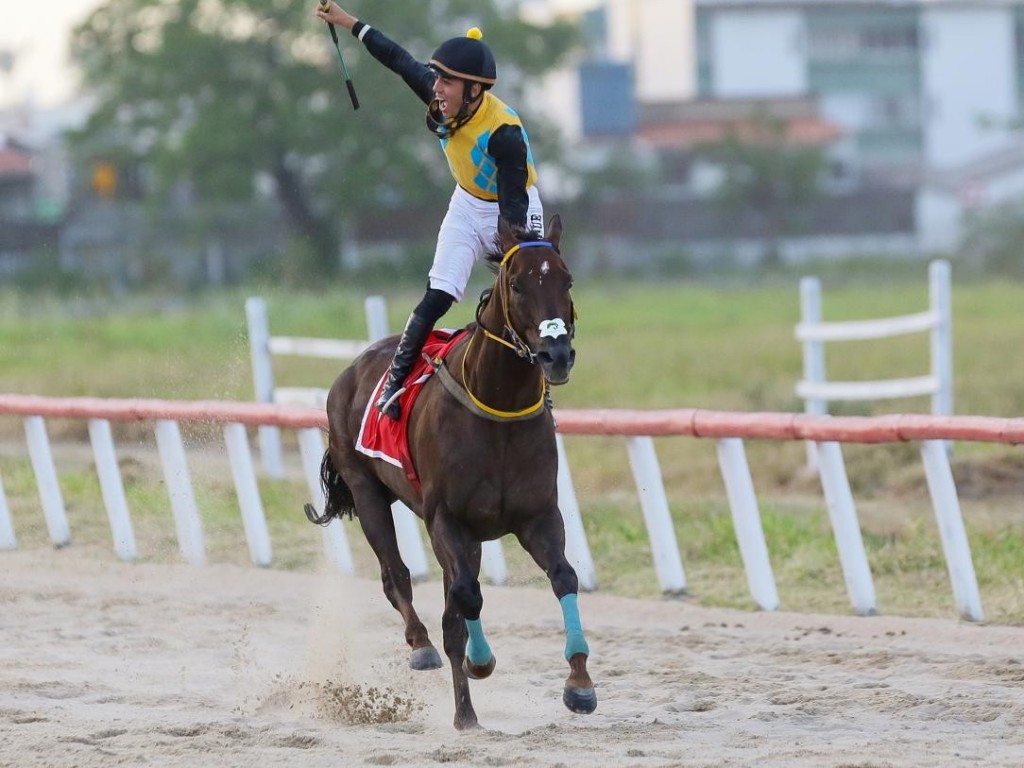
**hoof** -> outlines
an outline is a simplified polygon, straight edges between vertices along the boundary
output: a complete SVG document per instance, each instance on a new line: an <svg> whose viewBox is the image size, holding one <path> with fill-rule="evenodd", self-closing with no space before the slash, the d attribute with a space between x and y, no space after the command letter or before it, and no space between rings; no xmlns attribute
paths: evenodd
<svg viewBox="0 0 1024 768"><path fill-rule="evenodd" d="M570 711L580 714L589 714L594 712L597 706L597 698L595 688L582 688L566 685L563 692L563 702Z"/></svg>
<svg viewBox="0 0 1024 768"><path fill-rule="evenodd" d="M482 726L480 726L476 717L475 714L470 717L463 719L456 717L453 723L456 730L461 731L466 731L483 730Z"/></svg>
<svg viewBox="0 0 1024 768"><path fill-rule="evenodd" d="M464 658L463 665L463 670L470 679L484 679L490 676L496 665L496 658L493 653L487 663L482 665L473 664L469 659L468 656Z"/></svg>
<svg viewBox="0 0 1024 768"><path fill-rule="evenodd" d="M442 660L437 650L432 646L428 646L413 650L410 659L410 667L414 670L421 670L440 669L442 666Z"/></svg>

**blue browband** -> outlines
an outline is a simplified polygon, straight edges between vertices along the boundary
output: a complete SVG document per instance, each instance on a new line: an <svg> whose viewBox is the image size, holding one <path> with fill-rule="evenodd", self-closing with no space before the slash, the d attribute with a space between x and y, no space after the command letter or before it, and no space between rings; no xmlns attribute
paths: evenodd
<svg viewBox="0 0 1024 768"><path fill-rule="evenodd" d="M552 243L553 242L540 240L542 241L529 241L518 243L507 251L500 262L503 266L509 259L513 255L522 248L531 247L546 247L551 249L560 254L559 248Z"/></svg>

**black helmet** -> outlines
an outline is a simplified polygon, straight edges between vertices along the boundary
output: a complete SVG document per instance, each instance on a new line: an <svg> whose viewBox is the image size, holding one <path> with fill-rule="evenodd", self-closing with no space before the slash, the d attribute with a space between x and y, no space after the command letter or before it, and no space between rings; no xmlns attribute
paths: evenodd
<svg viewBox="0 0 1024 768"><path fill-rule="evenodd" d="M487 45L482 42L482 32L474 26L467 32L466 36L449 39L437 47L428 64L437 71L453 77L483 84L485 91L496 83L496 66L494 57Z"/></svg>

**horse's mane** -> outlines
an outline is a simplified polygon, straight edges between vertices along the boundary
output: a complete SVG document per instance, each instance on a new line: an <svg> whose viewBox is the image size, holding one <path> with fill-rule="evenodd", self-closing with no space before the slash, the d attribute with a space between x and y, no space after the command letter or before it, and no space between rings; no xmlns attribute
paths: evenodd
<svg viewBox="0 0 1024 768"><path fill-rule="evenodd" d="M500 235L495 235L491 248L484 257L489 269L496 274L500 264L504 256L505 252L500 240ZM517 227L515 230L515 237L520 242L533 242L540 241L544 239L543 235L533 230L523 229Z"/></svg>

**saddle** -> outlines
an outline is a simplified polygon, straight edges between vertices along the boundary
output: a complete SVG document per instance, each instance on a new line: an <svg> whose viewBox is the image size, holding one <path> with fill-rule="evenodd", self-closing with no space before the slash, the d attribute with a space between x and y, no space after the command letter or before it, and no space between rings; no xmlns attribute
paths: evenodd
<svg viewBox="0 0 1024 768"><path fill-rule="evenodd" d="M362 454L379 459L401 468L417 494L421 493L421 485L409 449L407 437L408 422L414 405L424 385L433 375L458 341L468 332L464 329L455 331L446 329L433 330L423 346L420 357L404 381L404 391L399 397L401 416L397 422L385 416L374 407L387 375L386 370L375 386L364 412L354 448Z"/></svg>

